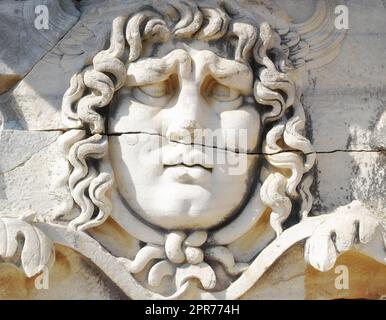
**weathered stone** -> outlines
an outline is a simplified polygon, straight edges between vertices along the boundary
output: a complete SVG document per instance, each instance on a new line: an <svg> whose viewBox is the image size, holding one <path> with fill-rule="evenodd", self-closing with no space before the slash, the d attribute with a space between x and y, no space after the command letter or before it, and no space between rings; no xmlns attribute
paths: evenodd
<svg viewBox="0 0 386 320"><path fill-rule="evenodd" d="M0 31L2 35L2 49L0 53L0 72L1 78L0 94L6 91L27 74L36 63L48 52L49 52L74 24L78 20L79 13L75 6L71 0L60 0L56 1L42 0L19 1L11 0L7 0L0 3Z"/></svg>
<svg viewBox="0 0 386 320"><path fill-rule="evenodd" d="M336 2L331 0L273 1L236 1L223 5L214 0L184 2L168 0L153 2L103 0L42 2L33 0L20 3L9 1L0 4L9 20L1 37L7 36L5 49L0 55L0 92L8 90L0 99L0 260L0 299L126 299L292 299L381 298L385 291L385 209L385 92L384 81L386 12L381 0L364 8L359 0L349 1L349 33L336 27ZM35 15L33 9L39 4L49 4L50 26L46 34L24 29ZM15 44L15 32L22 31L22 44ZM345 271L349 272L350 286L346 286Z"/></svg>
<svg viewBox="0 0 386 320"><path fill-rule="evenodd" d="M2 155L9 155L1 157L0 188L0 215L9 216L7 215L15 216L27 214L33 212L42 217L53 216L60 213L65 208L72 203L68 188L65 184L63 179L67 176L69 168L66 160L62 154L61 147L57 140L60 132L36 132L14 131L2 131L0 142Z"/></svg>

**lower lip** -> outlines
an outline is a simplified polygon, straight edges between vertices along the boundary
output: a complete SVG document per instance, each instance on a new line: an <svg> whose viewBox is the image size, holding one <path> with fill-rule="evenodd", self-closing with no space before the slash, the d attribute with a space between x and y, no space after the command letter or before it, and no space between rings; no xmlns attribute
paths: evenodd
<svg viewBox="0 0 386 320"><path fill-rule="evenodd" d="M203 182L211 176L211 169L206 169L200 166L193 166L191 167L183 165L176 165L174 166L165 166L165 174L169 176L174 180L181 183L192 183Z"/></svg>

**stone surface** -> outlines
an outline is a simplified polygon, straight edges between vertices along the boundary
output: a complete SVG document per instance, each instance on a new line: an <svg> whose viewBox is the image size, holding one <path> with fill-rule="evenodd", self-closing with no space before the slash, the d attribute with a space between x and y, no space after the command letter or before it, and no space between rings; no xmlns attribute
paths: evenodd
<svg viewBox="0 0 386 320"><path fill-rule="evenodd" d="M344 1L349 11L349 31L335 29L335 7L342 2L329 0L273 1L235 1L224 6L213 0L183 2L169 0L159 1L152 10L145 10L135 1L8 0L0 3L0 27L3 46L0 55L0 263L0 299L321 299L354 298L380 299L386 294L385 245L386 228L385 169L386 126L384 66L386 11L383 0L372 0L370 6L359 0ZM36 19L45 7L48 11L48 29L35 28Z"/></svg>
<svg viewBox="0 0 386 320"><path fill-rule="evenodd" d="M49 52L74 24L78 20L79 12L73 2L69 0L63 0L53 1L43 0L19 1L5 0L0 5L0 32L6 36L2 36L2 49L0 55L0 66L1 82L0 93L4 93L18 81L24 77L41 58ZM47 25L41 21L42 15L46 15L46 11L49 18Z"/></svg>

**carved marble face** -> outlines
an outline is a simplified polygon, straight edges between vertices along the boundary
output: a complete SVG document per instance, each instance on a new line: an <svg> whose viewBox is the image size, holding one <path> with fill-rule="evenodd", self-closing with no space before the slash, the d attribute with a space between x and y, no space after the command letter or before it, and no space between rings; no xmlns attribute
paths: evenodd
<svg viewBox="0 0 386 320"><path fill-rule="evenodd" d="M159 1L155 10L130 10L130 16L121 15L114 18L110 37L110 47L97 53L87 67L73 76L62 101L62 122L70 130L64 134L61 144L69 162L68 185L73 201L66 206L70 230L85 230L101 226L89 233L98 240L95 248L104 247L121 256L98 260L107 265L118 263L119 279L132 297L147 298L240 298L288 247L314 233L317 244L325 230L327 238L331 238L330 226L320 233L310 230L320 224L319 217L307 218L312 205L311 183L315 154L310 141L304 136L306 119L300 96L302 86L297 87L309 65L318 66L316 52L322 48L321 40L337 49L336 37L316 36L315 16L306 24L293 25L267 2L232 6L208 0L204 1ZM293 231L283 232L283 224L294 210L302 217L304 225L294 227ZM320 266L319 246L311 243L307 250L315 264ZM114 220L129 234L123 244L116 238L117 228L108 217ZM318 17L320 31L325 31L326 22ZM332 257L326 254L328 262L336 261L335 251ZM132 251L127 253L127 241L132 242ZM73 209L81 212L73 219ZM265 153L260 161L257 151ZM129 273L126 278L121 275L126 269ZM262 172L258 172L260 163L264 165Z"/></svg>
<svg viewBox="0 0 386 320"><path fill-rule="evenodd" d="M112 113L109 117L109 149L110 159L119 193L130 208L144 219L154 225L167 229L189 229L210 228L218 225L241 208L249 193L257 157L247 154L255 151L259 142L260 124L260 116L255 104L248 97L252 92L253 74L249 66L231 59L226 59L207 49L196 49L191 45L185 45L157 58L142 58L128 66L126 85L116 95ZM214 134L218 139L202 139L203 130ZM236 163L241 170L231 171Z"/></svg>

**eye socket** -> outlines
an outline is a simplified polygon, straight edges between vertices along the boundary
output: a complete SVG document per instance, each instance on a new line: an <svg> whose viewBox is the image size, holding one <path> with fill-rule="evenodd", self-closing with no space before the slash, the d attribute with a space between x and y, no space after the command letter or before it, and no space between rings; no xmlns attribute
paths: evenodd
<svg viewBox="0 0 386 320"><path fill-rule="evenodd" d="M211 87L210 91L211 97L217 100L222 102L226 102L233 101L240 97L240 92L231 88L225 86L217 82L211 86Z"/></svg>
<svg viewBox="0 0 386 320"><path fill-rule="evenodd" d="M148 95L155 98L159 98L167 94L168 89L167 82L168 81L163 81L158 83L145 85L138 87L139 90Z"/></svg>
<svg viewBox="0 0 386 320"><path fill-rule="evenodd" d="M163 107L167 104L174 94L177 85L177 81L173 75L167 79L163 81L158 82L144 85L133 88L133 96L140 102L146 105L150 106L159 107Z"/></svg>
<svg viewBox="0 0 386 320"><path fill-rule="evenodd" d="M225 111L232 110L236 109L241 106L243 99L241 92L237 90L224 85L220 83L214 78L208 78L203 84L203 90L202 90L205 95L208 102L216 109L218 113Z"/></svg>

